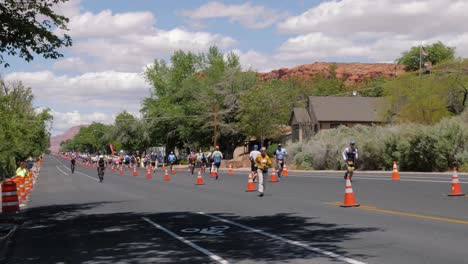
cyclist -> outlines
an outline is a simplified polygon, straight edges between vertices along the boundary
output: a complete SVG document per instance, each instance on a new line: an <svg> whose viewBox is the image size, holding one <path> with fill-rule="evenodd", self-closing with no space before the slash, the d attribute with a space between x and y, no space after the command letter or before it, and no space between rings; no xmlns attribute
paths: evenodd
<svg viewBox="0 0 468 264"><path fill-rule="evenodd" d="M189 164L190 168L191 174L194 175L194 171L196 164L198 158L197 155L193 149L188 157Z"/></svg>
<svg viewBox="0 0 468 264"><path fill-rule="evenodd" d="M177 158L174 153L172 150L168 157L168 161L170 165L170 169L172 173L173 170L173 166L177 159Z"/></svg>
<svg viewBox="0 0 468 264"><path fill-rule="evenodd" d="M70 159L71 165L71 171L73 175L75 168L76 156L74 152L71 156L71 161Z"/></svg>
<svg viewBox="0 0 468 264"><path fill-rule="evenodd" d="M349 147L345 148L342 154L345 163L347 168L347 170L344 176L345 180L346 179L348 172L349 174L351 179L353 175L353 172L355 168L356 161L358 158L358 151L356 147L355 146L355 141L351 139Z"/></svg>
<svg viewBox="0 0 468 264"><path fill-rule="evenodd" d="M253 181L256 182L257 180L258 173L257 172L257 165L256 160L255 162L257 156L261 154L260 151L258 151L259 146L258 145L254 145L254 150L250 152L249 159L250 157L251 165L251 172L253 176Z"/></svg>
<svg viewBox="0 0 468 264"><path fill-rule="evenodd" d="M214 166L217 173L216 174L216 180L218 180L218 175L219 169L221 162L221 161L223 157L222 153L219 150L219 146L217 146L216 145L215 150L211 155L211 158L213 161Z"/></svg>
<svg viewBox="0 0 468 264"><path fill-rule="evenodd" d="M288 155L288 151L287 153L286 149L282 148L282 144L278 144L278 146L276 150L274 152L274 156L275 156L277 172L278 179L281 179L283 169L285 160L285 156L286 158Z"/></svg>
<svg viewBox="0 0 468 264"><path fill-rule="evenodd" d="M101 184L103 181L104 174L105 168L105 164L104 157L105 156L101 155L100 154L98 162L98 166L97 170L98 172L98 176Z"/></svg>

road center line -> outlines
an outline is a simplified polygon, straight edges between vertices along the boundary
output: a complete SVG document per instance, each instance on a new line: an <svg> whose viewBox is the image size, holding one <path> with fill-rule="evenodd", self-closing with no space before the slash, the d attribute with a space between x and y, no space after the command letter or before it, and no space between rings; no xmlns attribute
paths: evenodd
<svg viewBox="0 0 468 264"><path fill-rule="evenodd" d="M99 181L99 179L93 177L88 175L75 170L75 174L76 173L83 175L96 181ZM70 171L72 170L69 168L57 158L57 159L62 165L63 167L64 165L64 168Z"/></svg>
<svg viewBox="0 0 468 264"><path fill-rule="evenodd" d="M197 213L222 222L236 226L246 230L260 234L280 241L312 251L332 258L338 260L351 264L366 264L366 263L339 255L335 253L328 251L315 247L313 247L301 242L292 240L276 235L254 228L222 218L202 212Z"/></svg>
<svg viewBox="0 0 468 264"><path fill-rule="evenodd" d="M395 211L383 209L377 208L379 207L367 206L361 206L355 208L357 209L369 211L373 211L388 214L406 216L416 218L432 220L445 222L456 223L466 225L468 225L468 221L467 221L456 219L445 218L432 216L418 214ZM327 204L331 205L338 206L342 203L338 202L334 202L330 203Z"/></svg>
<svg viewBox="0 0 468 264"><path fill-rule="evenodd" d="M142 217L142 219L157 228L173 237L182 242L201 252L205 254L212 259L220 263L224 264L228 264L229 262L220 257L205 249L186 239L178 235L158 224L145 217Z"/></svg>
<svg viewBox="0 0 468 264"><path fill-rule="evenodd" d="M59 166L56 166L57 169L63 174L67 176L69 176L69 174L60 169Z"/></svg>
<svg viewBox="0 0 468 264"><path fill-rule="evenodd" d="M99 179L93 177L88 175L75 170L75 174L76 173L83 175L96 181L99 181ZM72 170L64 165L62 166L65 166L66 169L71 171Z"/></svg>

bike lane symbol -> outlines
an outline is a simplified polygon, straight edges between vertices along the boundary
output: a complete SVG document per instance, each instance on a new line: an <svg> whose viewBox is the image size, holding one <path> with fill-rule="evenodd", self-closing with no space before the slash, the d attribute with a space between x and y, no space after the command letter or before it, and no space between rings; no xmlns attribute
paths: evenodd
<svg viewBox="0 0 468 264"><path fill-rule="evenodd" d="M213 227L205 228L190 228L182 229L181 232L186 233L198 233L208 235L223 235L225 230L229 229L229 226L211 226Z"/></svg>

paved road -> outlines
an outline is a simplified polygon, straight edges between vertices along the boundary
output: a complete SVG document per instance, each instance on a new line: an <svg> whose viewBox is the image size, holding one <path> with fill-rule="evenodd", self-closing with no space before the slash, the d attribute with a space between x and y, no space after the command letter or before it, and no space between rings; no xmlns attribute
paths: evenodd
<svg viewBox="0 0 468 264"><path fill-rule="evenodd" d="M35 190L24 214L25 221L18 232L8 259L10 264L27 263L407 263L468 263L468 197L446 197L450 187L450 174L401 174L402 182L389 182L390 174L355 174L352 185L361 208L340 208L344 192L344 182L341 174L292 172L279 183L268 183L266 195L261 198L255 193L245 193L247 182L245 172L235 172L233 176L222 173L218 182L205 175L205 186L194 186L195 179L185 171L173 175L168 183L164 181L160 170L150 179L146 179L142 169L136 178L127 170L124 175L107 173L103 184L98 183L95 170L79 167L74 174L70 174L67 161L50 156L46 158ZM468 178L461 176L463 190L468 192Z"/></svg>

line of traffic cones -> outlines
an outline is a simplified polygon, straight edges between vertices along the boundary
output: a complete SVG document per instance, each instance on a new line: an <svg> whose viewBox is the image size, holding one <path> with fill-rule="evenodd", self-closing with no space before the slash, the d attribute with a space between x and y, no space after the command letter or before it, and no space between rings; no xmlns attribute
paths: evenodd
<svg viewBox="0 0 468 264"><path fill-rule="evenodd" d="M399 172L398 171L397 163L395 160L393 163L392 179L392 181L396 181L400 180Z"/></svg>
<svg viewBox="0 0 468 264"><path fill-rule="evenodd" d="M271 175L269 183L270 182L279 182L279 179L278 181L276 170L273 170Z"/></svg>
<svg viewBox="0 0 468 264"><path fill-rule="evenodd" d="M203 176L202 178L201 171L198 171L197 177L197 181L196 185L204 185Z"/></svg>
<svg viewBox="0 0 468 264"><path fill-rule="evenodd" d="M288 176L288 172L286 164L284 164L283 171L282 172L282 176Z"/></svg>
<svg viewBox="0 0 468 264"><path fill-rule="evenodd" d="M360 206L356 201L352 187L349 173L348 172L346 179L345 192L344 199L344 203L340 206L343 207L356 207Z"/></svg>
<svg viewBox="0 0 468 264"><path fill-rule="evenodd" d="M450 194L447 195L449 196L462 196L466 195L462 192L461 187L458 176L457 169L455 166L453 169L453 173L451 186L451 190Z"/></svg>
<svg viewBox="0 0 468 264"><path fill-rule="evenodd" d="M247 188L246 192L251 192L256 191L255 185L253 181L252 173L249 173L248 180Z"/></svg>
<svg viewBox="0 0 468 264"><path fill-rule="evenodd" d="M167 170L165 170L164 179L166 181L170 181L170 178Z"/></svg>

